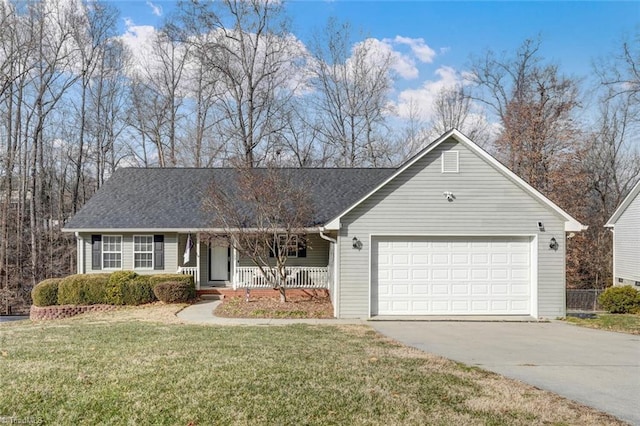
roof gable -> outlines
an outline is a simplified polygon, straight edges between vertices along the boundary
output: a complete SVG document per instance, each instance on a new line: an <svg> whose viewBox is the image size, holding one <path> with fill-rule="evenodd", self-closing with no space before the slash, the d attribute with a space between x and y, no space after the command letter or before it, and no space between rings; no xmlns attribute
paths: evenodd
<svg viewBox="0 0 640 426"><path fill-rule="evenodd" d="M444 134L398 168L395 172L355 203L347 208L327 224L327 229L338 229L340 225L340 219L375 193L402 174L413 165L447 140L453 138L458 142L464 145L473 153L486 161L516 185L563 218L565 222L565 231L580 231L587 228L581 224L558 206L520 178L489 154L457 130L454 129Z"/></svg>
<svg viewBox="0 0 640 426"><path fill-rule="evenodd" d="M614 227L614 226L618 220L624 213L631 204L638 196L640 193L640 180L635 185L630 192L621 203L612 215L605 225L605 227Z"/></svg>

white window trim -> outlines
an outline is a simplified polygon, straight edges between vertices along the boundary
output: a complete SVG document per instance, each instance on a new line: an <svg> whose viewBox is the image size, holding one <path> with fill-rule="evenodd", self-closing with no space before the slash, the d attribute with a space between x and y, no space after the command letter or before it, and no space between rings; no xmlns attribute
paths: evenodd
<svg viewBox="0 0 640 426"><path fill-rule="evenodd" d="M289 255L288 252L288 247L287 250L286 257L289 258L298 258L299 248L300 250L299 243L299 239L298 235L291 235L292 239L292 244L295 240L295 247L296 247L294 255ZM278 234L278 239L277 244L276 246L279 251L280 249L280 243L283 238L286 239L286 234Z"/></svg>
<svg viewBox="0 0 640 426"><path fill-rule="evenodd" d="M459 173L459 151L455 150L451 150L447 151L443 151L441 155L441 172L444 173ZM445 170L445 155L448 154L455 154L456 167L454 171L449 170Z"/></svg>
<svg viewBox="0 0 640 426"><path fill-rule="evenodd" d="M132 242L132 262L133 270L154 270L155 264L155 251L154 236L147 234L141 234L137 235L133 235ZM151 252L146 251L136 252L135 247L135 241L136 237L144 237L146 238L151 237ZM151 267L136 267L136 261L135 257L136 253L151 253Z"/></svg>
<svg viewBox="0 0 640 426"><path fill-rule="evenodd" d="M118 235L108 234L107 235L103 234L101 237L101 264L102 270L112 270L114 271L123 269L124 258L123 257L124 239L122 235ZM104 257L105 253L120 253L120 268L106 268L104 265ZM120 237L120 251L105 251L105 237Z"/></svg>

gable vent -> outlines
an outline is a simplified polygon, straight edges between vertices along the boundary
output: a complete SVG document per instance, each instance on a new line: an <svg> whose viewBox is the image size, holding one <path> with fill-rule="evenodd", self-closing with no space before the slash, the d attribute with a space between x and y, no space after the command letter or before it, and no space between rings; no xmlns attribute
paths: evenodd
<svg viewBox="0 0 640 426"><path fill-rule="evenodd" d="M459 151L446 151L442 153L441 161L442 167L442 173L459 173Z"/></svg>

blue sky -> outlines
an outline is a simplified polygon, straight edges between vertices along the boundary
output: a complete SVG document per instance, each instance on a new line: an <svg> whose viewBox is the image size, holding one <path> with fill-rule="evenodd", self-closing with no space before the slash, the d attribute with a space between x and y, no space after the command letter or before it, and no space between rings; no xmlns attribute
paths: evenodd
<svg viewBox="0 0 640 426"><path fill-rule="evenodd" d="M452 1L448 2L428 1L311 1L300 0L285 3L292 22L292 31L304 43L308 43L313 33L323 28L330 16L350 22L354 31L354 42L372 37L397 54L399 75L396 80L392 97L398 116L407 118L408 106L411 102L426 106L421 113L424 119L428 119L433 98L440 89L460 81L472 55L481 55L486 49L513 54L525 39L540 37L542 42L540 53L545 59L558 65L562 73L582 80L585 92L595 80L592 65L594 60L609 56L619 49L623 38L640 30L640 1L539 1L531 2L509 1ZM132 2L114 1L121 11L122 32L128 31L134 43L138 37L143 38L153 26L157 27L175 7L175 2L169 1L137 0ZM585 104L587 114L591 108Z"/></svg>
<svg viewBox="0 0 640 426"><path fill-rule="evenodd" d="M622 37L640 26L640 1L576 1L496 2L476 1L472 2L456 1L445 2L425 1L312 1L298 0L286 4L293 21L293 32L303 41L307 41L313 30L321 28L330 16L349 21L361 37L392 38L399 36L421 38L438 53L433 66L448 65L462 70L470 54L479 54L485 49L513 51L526 38L542 36L542 55L559 64L566 73L587 77L591 72L591 62L596 57L606 55L615 48ZM175 2L138 0L133 2L115 1L124 18L129 18L137 25L158 25L175 6ZM159 16L153 13L156 6L163 13ZM440 55L443 48L447 52Z"/></svg>

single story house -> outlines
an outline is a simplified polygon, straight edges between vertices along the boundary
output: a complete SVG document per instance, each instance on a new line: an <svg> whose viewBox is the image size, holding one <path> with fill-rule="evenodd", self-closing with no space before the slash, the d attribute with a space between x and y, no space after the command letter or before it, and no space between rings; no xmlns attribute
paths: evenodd
<svg viewBox="0 0 640 426"><path fill-rule="evenodd" d="M640 180L622 202L605 225L606 227L610 228L613 234L613 277L614 285L631 285L640 286Z"/></svg>
<svg viewBox="0 0 640 426"><path fill-rule="evenodd" d="M305 179L315 207L314 217L304 236L309 246L292 253L287 263L292 273L303 271L309 278L305 285L328 288L337 318L360 318L426 315L510 315L553 318L565 316L565 233L581 231L585 227L458 131L452 129L398 168L342 169L284 169ZM77 236L78 273L92 273L131 268L139 273L178 272L193 274L199 289L220 285L237 287L255 287L257 268L226 245L200 239L203 232L216 232L201 206L204 194L213 180L218 185L233 185L233 169L142 169L129 168L117 170L109 180L64 227Z"/></svg>

